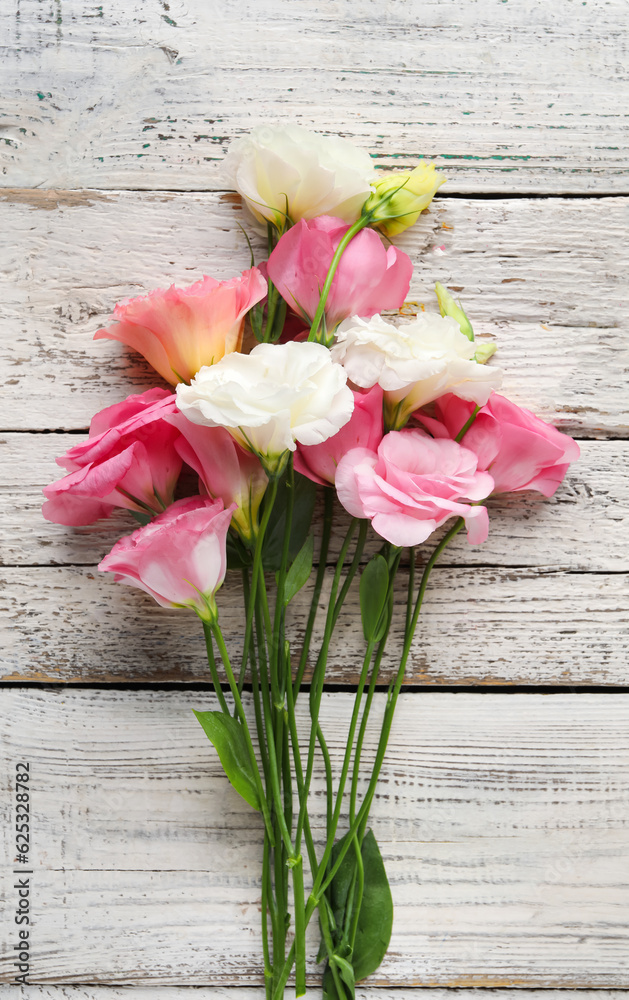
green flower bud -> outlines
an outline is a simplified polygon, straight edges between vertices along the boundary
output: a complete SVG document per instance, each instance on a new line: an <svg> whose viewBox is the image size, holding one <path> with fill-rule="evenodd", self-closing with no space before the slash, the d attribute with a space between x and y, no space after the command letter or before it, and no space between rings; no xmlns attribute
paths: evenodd
<svg viewBox="0 0 629 1000"><path fill-rule="evenodd" d="M494 343L487 342L483 343L479 343L476 348L474 358L477 363L484 364L489 360L497 350L497 345Z"/></svg>
<svg viewBox="0 0 629 1000"><path fill-rule="evenodd" d="M461 331L470 341L474 341L474 335L472 326L464 311L456 302L444 286L437 282L435 288L440 310L442 316L449 316L455 319L459 324Z"/></svg>
<svg viewBox="0 0 629 1000"><path fill-rule="evenodd" d="M436 171L433 163L429 164L422 161L414 170L387 173L374 183L374 191L363 207L363 215L370 215L372 224L390 239L414 224L423 210L428 207L438 189L446 180L446 176Z"/></svg>

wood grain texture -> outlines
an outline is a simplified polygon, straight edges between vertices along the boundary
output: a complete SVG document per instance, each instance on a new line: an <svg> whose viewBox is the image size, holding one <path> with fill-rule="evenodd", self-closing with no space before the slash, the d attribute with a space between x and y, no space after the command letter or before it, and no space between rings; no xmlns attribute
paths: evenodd
<svg viewBox="0 0 629 1000"><path fill-rule="evenodd" d="M243 216L233 195L115 192L60 193L56 201L45 192L5 191L0 206L0 224L13 237L0 251L0 314L3 332L0 359L4 375L0 417L1 429L86 429L93 413L155 383L156 375L138 355L111 341L93 342L93 333L107 321L116 302L174 282L186 285L206 273L227 279L250 264L246 241L236 224ZM440 280L459 294L480 338L495 338L499 350L493 362L505 369L504 393L569 432L586 437L625 436L629 422L626 385L629 366L629 332L626 296L629 250L625 234L629 213L629 197L599 200L437 199L416 225L398 240L416 266L408 299L435 311L434 282Z"/></svg>
<svg viewBox="0 0 629 1000"><path fill-rule="evenodd" d="M458 539L432 579L406 679L421 685L505 685L502 695L404 692L373 817L397 903L394 941L373 985L357 989L357 1000L452 1000L478 1000L478 987L492 988L492 1000L621 1000L629 989L628 906L629 703L627 694L509 695L507 685L626 685L629 639L627 569L629 324L627 320L629 95L625 0L302 0L293 4L274 0L5 0L0 6L0 325L2 499L0 633L0 711L5 780L19 756L32 760L35 845L33 986L0 985L1 1000L262 1000L259 934L260 827L257 818L232 791L189 710L213 706L209 691L76 690L64 683L208 683L198 621L184 612L164 612L143 595L96 573L95 564L130 523L123 517L75 531L41 521L39 488L59 475L53 459L79 437L88 424L92 413L156 382L148 365L116 344L91 340L118 300L172 283L188 284L206 273L226 279L249 265L240 208L221 167L230 142L256 125L292 122L353 139L381 169L408 167L425 155L449 176L448 183L416 227L398 241L416 265L409 299L434 309L433 284L439 279L460 297L482 339L496 338L508 396L582 440L582 458L551 502L521 495L500 503L487 544L474 550ZM330 683L354 684L362 644L356 594L352 592L331 659ZM333 690L324 696L325 722L336 767L344 745L350 695ZM242 640L241 588L230 579L219 596L224 631L236 656ZM11 981L12 879L4 877L6 933L0 941L0 980ZM304 631L304 594L289 625L294 649ZM2 794L2 838L10 836L11 796ZM316 777L315 827L321 833L321 782ZM20 689L22 681L56 686Z"/></svg>
<svg viewBox="0 0 629 1000"><path fill-rule="evenodd" d="M583 441L579 459L554 497L549 499L533 493L507 495L490 501L491 527L489 539L481 546L469 546L465 539L456 539L442 560L449 564L548 567L574 570L627 572L629 568L629 441ZM76 435L0 434L0 465L5 471L0 496L5 513L0 526L0 565L96 565L111 548L117 539L138 527L130 514L121 511L92 525L72 528L48 522L41 516L42 486L62 477L65 472L53 460L77 442ZM337 554L350 518L340 509L335 521L333 553ZM312 524L318 547L323 512L319 504ZM367 554L377 550L382 541L373 532ZM421 552L430 552L431 546L426 544Z"/></svg>
<svg viewBox="0 0 629 1000"><path fill-rule="evenodd" d="M230 140L260 123L298 122L310 128L346 135L371 153L378 167L408 166L424 155L448 171L451 191L627 192L627 135L626 6L622 0L500 2L496 0L384 0L303 0L298 4L226 0L192 4L179 0L108 0L99 6L89 0L6 0L0 12L0 36L3 40L2 183L10 186L199 189L226 187L219 167Z"/></svg>
<svg viewBox="0 0 629 1000"><path fill-rule="evenodd" d="M627 927L629 848L625 803L629 788L629 697L597 695L426 695L401 699L371 820L387 865L397 913L391 947L373 985L620 986L628 984ZM82 982L149 985L260 983L260 949L258 936L260 820L230 787L190 708L212 706L213 698L202 693L6 690L1 693L4 743L11 768L17 759L30 760L37 921L32 930L37 946L34 981L45 983ZM339 693L325 696L322 717L336 770L343 752L352 698ZM379 696L365 746L366 760L373 752L385 696ZM314 785L313 830L319 841L323 822L320 776ZM0 967L6 983L9 950L5 947Z"/></svg>
<svg viewBox="0 0 629 1000"><path fill-rule="evenodd" d="M264 988L234 986L228 987L214 986L160 987L157 997L154 987L80 986L68 985L64 986L34 985L25 987L0 985L0 997L23 1000L158 1000L237 1000L264 1000ZM560 991L524 989L494 989L491 995L496 1000L626 1000L626 991L613 989L595 990L564 990ZM356 1000L448 1000L453 996L450 990L441 988L361 987L356 987ZM477 988L459 989L456 995L461 1000L479 1000L483 995ZM285 994L286 1000L292 1000L295 991L287 987Z"/></svg>
<svg viewBox="0 0 629 1000"><path fill-rule="evenodd" d="M407 683L440 684L626 685L629 636L629 591L625 574L581 573L548 570L453 567L433 570L406 675ZM208 682L208 672L200 624L191 612L164 610L140 591L117 584L87 567L4 569L1 574L0 671L5 681L126 682ZM328 662L329 683L356 683L364 650L357 589L351 590L340 618ZM229 576L218 596L220 620L232 656L238 663L242 647L243 609L239 575ZM381 676L384 683L397 665L403 627L405 574L400 572L396 612ZM306 590L293 601L286 631L294 652L300 649L310 598ZM311 648L319 649L327 600L327 587L322 593L319 618Z"/></svg>

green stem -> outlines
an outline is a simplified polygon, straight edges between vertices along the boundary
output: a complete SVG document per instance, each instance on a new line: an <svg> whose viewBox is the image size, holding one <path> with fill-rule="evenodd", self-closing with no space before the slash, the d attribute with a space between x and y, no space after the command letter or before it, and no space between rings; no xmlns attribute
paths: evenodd
<svg viewBox="0 0 629 1000"><path fill-rule="evenodd" d="M334 981L335 986L339 1000L346 1000L346 996L345 989L341 980L337 967L333 961L335 951L329 924L329 917L327 900L322 899L322 904L319 908L319 913L322 935L328 953L329 965Z"/></svg>
<svg viewBox="0 0 629 1000"><path fill-rule="evenodd" d="M295 768L295 773L300 807L305 798L305 790L303 770L300 748L297 730L292 685L287 685L288 716L289 728ZM312 873L316 874L318 867L313 839L311 833L308 815L306 810L304 833L304 839L307 848L309 861Z"/></svg>
<svg viewBox="0 0 629 1000"><path fill-rule="evenodd" d="M333 786L331 760L329 752L320 725L317 725L317 737L324 763L326 787L326 840L328 836L332 822L333 796Z"/></svg>
<svg viewBox="0 0 629 1000"><path fill-rule="evenodd" d="M283 1000L284 990L294 963L295 955L295 946L294 942L291 946L282 971L273 989L272 1000Z"/></svg>
<svg viewBox="0 0 629 1000"><path fill-rule="evenodd" d="M226 714L231 714L229 709L221 687L215 660L213 647L211 626L206 621L202 621L203 629L205 638L208 662L212 680L213 686L222 710Z"/></svg>
<svg viewBox="0 0 629 1000"><path fill-rule="evenodd" d="M271 479L265 499L264 510L257 536L254 554L250 600L247 608L243 649L241 665L238 681L238 690L241 694L244 685L246 666L249 654L249 648L252 640L253 622L253 610L255 605L258 580L262 570L262 551L265 534L277 494L278 484L277 479Z"/></svg>
<svg viewBox="0 0 629 1000"><path fill-rule="evenodd" d="M282 901L282 879L274 898L271 869L278 863L274 853L273 864L271 864L271 850L269 846L264 862L266 866L267 896L271 921L271 944L272 948L271 981L267 981L267 990L272 996L277 973L279 957L278 947L280 941L286 932L284 916L285 912ZM262 619L262 593L259 588L256 601L255 618L260 664L259 684L264 716L260 720L262 732L259 736L260 745L266 748L267 744L274 749L274 744L268 734L273 732L272 720L265 635ZM271 772L272 762L267 757L267 766L265 776L267 795L273 804ZM281 852L281 838L276 837L274 852ZM276 830L275 808L272 809L274 830ZM262 589L265 581L262 577ZM269 838L265 837L265 846Z"/></svg>
<svg viewBox="0 0 629 1000"><path fill-rule="evenodd" d="M395 579L401 556L401 550L399 550L391 566L389 573L389 582L386 600L387 612L385 631L378 645L378 651L375 659L358 735L354 760L350 796L350 806L349 813L350 823L354 822L355 816L359 772L362 750L367 724L379 674L380 666L384 653L393 615L393 591ZM411 571L409 575L409 600L412 595L414 575ZM407 614L407 630L410 624L410 618Z"/></svg>
<svg viewBox="0 0 629 1000"><path fill-rule="evenodd" d="M412 614L412 597L414 590L415 566L416 555L414 547L409 547L409 571L408 590L405 626L405 634L407 633L410 626Z"/></svg>
<svg viewBox="0 0 629 1000"><path fill-rule="evenodd" d="M283 707L286 684L286 669L280 670L280 666L285 667L284 647L282 637L285 613L284 597L290 546L290 542L294 505L294 476L292 454L289 459L287 471L287 500L283 543L280 564L277 577L277 582L271 654L272 676L274 671L277 678L278 693ZM278 711L280 706L276 705Z"/></svg>
<svg viewBox="0 0 629 1000"><path fill-rule="evenodd" d="M238 716L242 724L253 774L260 801L261 810L267 831L272 844L274 844L274 838L269 810L262 784L249 729L237 683L232 670L227 651L218 621L211 625L213 635L219 649L233 698L235 703Z"/></svg>
<svg viewBox="0 0 629 1000"><path fill-rule="evenodd" d="M277 913L277 917L273 935L273 967L274 981L275 983L285 962L285 958L287 898L284 881L285 857L284 845L282 839L278 812L274 805L274 813L276 844L274 850L274 879Z"/></svg>
<svg viewBox="0 0 629 1000"><path fill-rule="evenodd" d="M306 773L304 785L304 798L300 805L295 840L297 853L299 852L301 834L304 825L307 801L313 772L319 709L322 693L327 654L333 626L334 607L344 563L358 520L354 517L348 527L344 541L338 558L331 589L323 641L314 669L310 693L310 704L311 724Z"/></svg>
<svg viewBox="0 0 629 1000"><path fill-rule="evenodd" d="M476 417L480 410L480 406L476 405L473 410L470 416L456 436L454 440L459 443L463 440L462 439L475 421Z"/></svg>
<svg viewBox="0 0 629 1000"><path fill-rule="evenodd" d="M327 874L322 863L313 885L306 911L306 917L308 921L318 905L321 895L332 881L344 858L354 835L359 832L366 823L386 750L396 703L403 680L406 666L420 610L431 570L443 550L454 536L460 531L464 524L463 519L459 518L436 547L424 569L409 629L406 634L401 660L392 691L389 696L386 707L375 761L366 795L354 822L351 824L346 843L342 846L331 870Z"/></svg>
<svg viewBox="0 0 629 1000"><path fill-rule="evenodd" d="M352 752L354 748L354 739L360 708L360 703L364 689L375 644L373 639L368 644L364 657L347 738L346 747L336 798L335 806L324 852L319 865L320 872L326 869L331 855L341 810L344 791L351 760Z"/></svg>
<svg viewBox="0 0 629 1000"><path fill-rule="evenodd" d="M431 571L442 552L464 525L463 518L457 518L454 524L444 536L435 548L424 568L410 624L406 630L402 655L396 676L387 700L375 762L366 795L360 811L364 815L358 830L362 832L366 828L369 812L386 750L396 704L404 678L406 666Z"/></svg>
<svg viewBox="0 0 629 1000"><path fill-rule="evenodd" d="M288 870L286 866L286 842L283 838L283 830L287 829L289 837L289 856L292 851L292 845L290 841L290 826L287 822L285 808L285 790L283 786L284 758L284 725L283 712L275 710L274 715L274 732L277 776L277 786L272 778L272 789L274 797L274 809L277 826L275 855L276 865L275 870L276 876L276 894L280 894L278 886L281 882L281 903L284 913L288 913ZM279 800L276 791L276 787L279 791ZM286 935L286 926L284 932L284 940ZM277 848L281 845L281 851Z"/></svg>
<svg viewBox="0 0 629 1000"><path fill-rule="evenodd" d="M295 702L297 699L306 667L312 634L325 575L327 558L332 527L333 506L335 493L333 489L327 486L324 490L324 511L323 530L319 555L319 561L307 624L298 667L293 687Z"/></svg>
<svg viewBox="0 0 629 1000"><path fill-rule="evenodd" d="M290 730L287 710L283 710L283 719L282 734L283 742L282 765L282 773L284 800L284 814L287 827L290 831L292 827L293 811L292 774L290 764Z"/></svg>
<svg viewBox="0 0 629 1000"><path fill-rule="evenodd" d="M252 685L252 693L256 728L265 782L268 787L268 760L262 715L260 680L257 661L253 641L250 645L250 665ZM251 601L248 572L244 567L242 572L245 607L248 615ZM262 661L265 657L264 640L260 641L260 634L258 633L259 654Z"/></svg>
<svg viewBox="0 0 629 1000"><path fill-rule="evenodd" d="M303 860L300 855L292 869L294 893L295 928L295 982L296 998L306 994L306 961L305 938L305 904L303 870Z"/></svg>
<svg viewBox="0 0 629 1000"><path fill-rule="evenodd" d="M270 847L268 837L265 830L263 853L262 874L261 910L262 938L265 983L267 998L271 993L271 983L272 973L271 958L269 949L268 926L268 916L271 915L272 928L274 928L275 915L274 910L274 902L270 888L269 864L270 860Z"/></svg>
<svg viewBox="0 0 629 1000"><path fill-rule="evenodd" d="M319 303L311 326L308 341L319 341L319 329L321 325L329 292L340 260L344 251L355 235L368 224L370 220L369 216L361 216L348 230L342 238L333 256L321 293Z"/></svg>
<svg viewBox="0 0 629 1000"><path fill-rule="evenodd" d="M255 721L265 782L268 786L268 770L269 764L266 746L262 712L260 682L257 663L252 655L251 670Z"/></svg>
<svg viewBox="0 0 629 1000"><path fill-rule="evenodd" d="M260 567L260 583L261 585L258 590L260 597L260 605L264 627L266 634L269 638L269 642L272 634L272 628L266 587L266 583L262 567Z"/></svg>
<svg viewBox="0 0 629 1000"><path fill-rule="evenodd" d="M352 888L352 898L348 908L348 917L353 911L353 916L348 935L348 941L351 949L353 949L356 937L364 890L364 867L361 850L361 842L356 835L353 840L356 862L356 866Z"/></svg>
<svg viewBox="0 0 629 1000"><path fill-rule="evenodd" d="M285 821L280 783L280 772L276 750L274 719L270 696L268 672L265 668L265 660L262 664L261 684L264 718L269 758L269 773L273 804L277 814L277 818L282 838L287 850L289 858L293 858L300 852L294 851L289 832ZM258 613L264 616L268 636L271 630L264 577L262 575L261 584L257 592Z"/></svg>
<svg viewBox="0 0 629 1000"><path fill-rule="evenodd" d="M275 321L275 317L280 297L277 289L269 278L268 280L267 311L267 315L263 337L263 342L267 342L272 339Z"/></svg>
<svg viewBox="0 0 629 1000"><path fill-rule="evenodd" d="M359 534L353 559L342 588L338 598L335 603L332 621L332 631L335 627L344 602L361 560L364 549L369 524L368 520L364 519L360 521Z"/></svg>

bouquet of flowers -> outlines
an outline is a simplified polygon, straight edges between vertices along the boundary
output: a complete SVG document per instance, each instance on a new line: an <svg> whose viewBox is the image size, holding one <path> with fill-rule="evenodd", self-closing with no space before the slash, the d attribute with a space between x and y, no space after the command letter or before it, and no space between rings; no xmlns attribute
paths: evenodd
<svg viewBox="0 0 629 1000"><path fill-rule="evenodd" d="M226 282L206 277L188 287L158 290L115 306L114 325L96 332L140 352L170 387L153 387L93 416L88 439L57 459L68 475L45 489L44 517L68 525L89 524L123 506L141 526L118 541L99 566L117 581L143 589L164 607L191 609L202 622L217 708L196 713L233 787L262 818L261 910L265 984L268 1000L280 998L292 973L297 997L306 992L306 927L316 914L320 930L324 994L337 1000L354 996L354 984L377 969L388 947L394 915L389 885L369 815L430 571L447 544L464 528L472 546L485 541L489 526L487 498L528 489L552 496L578 452L576 443L499 394L501 371L487 363L495 346L476 343L471 322L443 286L436 284L438 312L403 312L414 265L390 240L415 222L446 178L424 162L411 171L374 175L369 156L345 141L288 128L260 128L233 143L226 163L251 219L267 238L267 258ZM344 603L353 584L358 586L364 651L340 774L334 774L319 714L328 658ZM393 643L397 667L391 679L374 760L363 761L363 746L397 598L406 608L403 635ZM244 633L232 651L221 630L218 593L228 567L242 574ZM318 844L311 828L311 787L315 765L322 764L326 791L326 839ZM311 605L300 649L291 648L286 627L291 602L306 587ZM339 504L347 513L336 561L331 559L333 517ZM320 642L314 643L315 625L327 572L331 577ZM298 732L295 703L308 696L310 732ZM416 547L435 536L436 543L418 575ZM186 495L185 467L199 477L197 493ZM371 559L364 555L370 529L380 541Z"/></svg>

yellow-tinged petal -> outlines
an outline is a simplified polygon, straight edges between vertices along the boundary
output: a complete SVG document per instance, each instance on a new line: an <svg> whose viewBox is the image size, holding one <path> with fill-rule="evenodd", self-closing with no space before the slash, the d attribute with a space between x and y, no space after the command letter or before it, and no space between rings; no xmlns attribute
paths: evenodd
<svg viewBox="0 0 629 1000"><path fill-rule="evenodd" d="M461 306L457 304L452 296L442 284L437 281L435 288L440 310L441 316L449 316L455 319L459 324L461 331L470 341L474 341L474 335L472 326L467 316Z"/></svg>
<svg viewBox="0 0 629 1000"><path fill-rule="evenodd" d="M386 236L391 238L413 225L423 210L428 207L439 187L446 181L446 177L435 169L434 164L423 161L413 170L387 173L374 183L374 191L363 207L363 214L371 215L372 223Z"/></svg>

